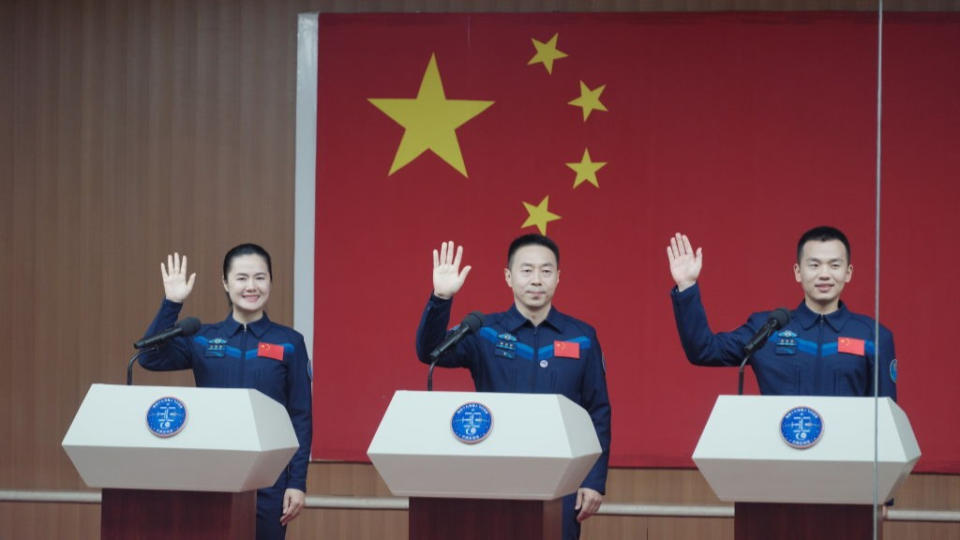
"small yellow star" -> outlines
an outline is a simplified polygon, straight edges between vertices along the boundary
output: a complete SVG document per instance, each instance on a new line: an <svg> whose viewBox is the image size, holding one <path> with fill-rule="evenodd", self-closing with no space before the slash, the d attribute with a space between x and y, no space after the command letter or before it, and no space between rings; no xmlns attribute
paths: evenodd
<svg viewBox="0 0 960 540"><path fill-rule="evenodd" d="M573 106L582 107L584 123L588 118L591 111L596 110L607 112L606 108L600 101L600 96L605 88L605 84L591 90L587 86L583 81L580 81L580 88L581 96L567 103Z"/></svg>
<svg viewBox="0 0 960 540"><path fill-rule="evenodd" d="M569 56L567 54L557 49L558 34L554 34L550 40L544 43L532 38L533 44L536 50L535 56L528 61L528 65L532 65L538 63L542 63L545 67L548 74L552 74L553 61Z"/></svg>
<svg viewBox="0 0 960 540"><path fill-rule="evenodd" d="M424 74L417 96L411 99L368 99L372 104L404 128L404 132L388 175L392 174L408 164L428 150L435 154L465 177L467 173L456 133L457 129L492 105L494 101L446 99L435 55L432 54Z"/></svg>
<svg viewBox="0 0 960 540"><path fill-rule="evenodd" d="M530 227L535 225L543 236L547 234L547 224L552 221L561 219L561 216L553 213L548 210L549 196L545 196L543 200L538 205L534 205L523 201L523 204L528 213L528 217L521 227L522 228Z"/></svg>
<svg viewBox="0 0 960 540"><path fill-rule="evenodd" d="M607 162L592 162L588 149L585 149L581 162L569 163L565 164L577 173L574 182L574 188L576 188L585 181L590 183L599 188L596 172L607 164Z"/></svg>

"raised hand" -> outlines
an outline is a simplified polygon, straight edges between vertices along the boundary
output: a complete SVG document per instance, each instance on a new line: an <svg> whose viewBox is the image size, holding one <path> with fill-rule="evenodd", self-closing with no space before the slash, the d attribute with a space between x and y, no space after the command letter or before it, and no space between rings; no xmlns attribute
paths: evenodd
<svg viewBox="0 0 960 540"><path fill-rule="evenodd" d="M702 248L697 248L696 253L692 248L691 244L687 236L677 232L675 236L671 238L667 250L671 274L680 292L693 285L698 279L702 266Z"/></svg>
<svg viewBox="0 0 960 540"><path fill-rule="evenodd" d="M196 274L194 273L187 278L187 259L186 254L181 258L177 252L172 255L168 255L166 266L161 262L161 271L165 295L166 299L173 302L182 303L190 294L194 285Z"/></svg>
<svg viewBox="0 0 960 540"><path fill-rule="evenodd" d="M453 241L443 243L439 251L434 248L433 253L433 275L434 295L440 298L449 299L461 289L472 266L465 266L461 271L460 267L463 250L462 246L456 247Z"/></svg>

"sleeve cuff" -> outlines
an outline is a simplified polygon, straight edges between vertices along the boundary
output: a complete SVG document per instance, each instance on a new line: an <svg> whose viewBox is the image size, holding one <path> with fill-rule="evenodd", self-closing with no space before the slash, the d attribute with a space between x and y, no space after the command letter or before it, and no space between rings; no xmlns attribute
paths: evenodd
<svg viewBox="0 0 960 540"><path fill-rule="evenodd" d="M683 291L679 291L678 286L674 285L671 289L670 293L673 298L678 299L687 298L695 294L699 289L699 285L697 281L695 283Z"/></svg>
<svg viewBox="0 0 960 540"><path fill-rule="evenodd" d="M178 313L180 312L183 306L183 303L174 302L164 298L162 302L162 308L166 310L172 311Z"/></svg>
<svg viewBox="0 0 960 540"><path fill-rule="evenodd" d="M440 305L447 304L452 302L452 298L446 299L441 298L435 295L431 292L429 301L431 305Z"/></svg>

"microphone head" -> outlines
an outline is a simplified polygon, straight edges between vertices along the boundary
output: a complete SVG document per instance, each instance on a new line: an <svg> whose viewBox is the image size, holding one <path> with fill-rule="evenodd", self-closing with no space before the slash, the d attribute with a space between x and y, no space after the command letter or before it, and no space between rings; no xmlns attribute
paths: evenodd
<svg viewBox="0 0 960 540"><path fill-rule="evenodd" d="M790 315L789 311L784 308L778 308L771 312L768 320L776 322L773 328L776 329L782 328L788 324L790 320Z"/></svg>
<svg viewBox="0 0 960 540"><path fill-rule="evenodd" d="M469 332L474 332L483 326L484 317L483 313L478 311L474 311L465 316L461 324L469 329Z"/></svg>
<svg viewBox="0 0 960 540"><path fill-rule="evenodd" d="M181 329L181 335L188 336L195 334L200 329L201 321L195 317L188 317L179 321L175 325L176 327Z"/></svg>

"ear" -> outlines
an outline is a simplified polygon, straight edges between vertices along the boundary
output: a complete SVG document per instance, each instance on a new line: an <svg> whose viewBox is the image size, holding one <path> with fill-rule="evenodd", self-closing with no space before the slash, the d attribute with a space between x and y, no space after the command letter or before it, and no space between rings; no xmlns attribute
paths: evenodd
<svg viewBox="0 0 960 540"><path fill-rule="evenodd" d="M512 288L511 274L510 269L505 267L504 270L504 276L505 282L509 288L513 289Z"/></svg>
<svg viewBox="0 0 960 540"><path fill-rule="evenodd" d="M795 263L794 262L793 269L795 274L795 278L798 283L802 282L801 281L801 277L800 268L799 264Z"/></svg>
<svg viewBox="0 0 960 540"><path fill-rule="evenodd" d="M853 268L853 264L849 264L845 274L844 283L848 283L852 280Z"/></svg>
<svg viewBox="0 0 960 540"><path fill-rule="evenodd" d="M225 291L225 292L229 293L229 289L227 280L223 278L222 283L223 287Z"/></svg>

